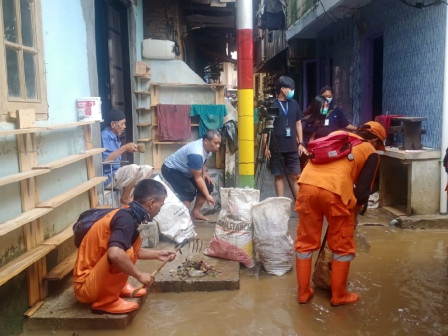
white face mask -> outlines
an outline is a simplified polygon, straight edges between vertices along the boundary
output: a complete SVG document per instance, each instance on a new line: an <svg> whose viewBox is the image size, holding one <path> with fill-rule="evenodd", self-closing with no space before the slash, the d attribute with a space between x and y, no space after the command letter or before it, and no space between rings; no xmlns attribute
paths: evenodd
<svg viewBox="0 0 448 336"><path fill-rule="evenodd" d="M331 97L326 97L328 98L324 98L327 100L328 104L331 104L333 98Z"/></svg>

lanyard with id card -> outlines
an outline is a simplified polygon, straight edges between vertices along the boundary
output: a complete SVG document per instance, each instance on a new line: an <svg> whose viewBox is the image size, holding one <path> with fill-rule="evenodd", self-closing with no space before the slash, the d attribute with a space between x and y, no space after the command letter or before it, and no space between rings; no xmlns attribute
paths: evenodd
<svg viewBox="0 0 448 336"><path fill-rule="evenodd" d="M290 138L291 136L291 130L288 124L288 101L286 101L286 110L285 108L279 100L278 99L279 104L282 109L284 114L285 114L286 118L285 136L285 138Z"/></svg>

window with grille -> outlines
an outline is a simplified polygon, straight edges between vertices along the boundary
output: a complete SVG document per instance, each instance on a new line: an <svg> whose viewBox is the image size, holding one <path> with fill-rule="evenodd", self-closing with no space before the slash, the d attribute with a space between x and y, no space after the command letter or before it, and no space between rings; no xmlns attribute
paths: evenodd
<svg viewBox="0 0 448 336"><path fill-rule="evenodd" d="M5 120L9 112L15 111L19 109L36 109L36 119L47 119L46 93L45 84L40 12L40 0L0 0L1 5L0 22L1 35L0 40L0 66L6 71L0 71L0 81L5 85L0 85L0 120Z"/></svg>

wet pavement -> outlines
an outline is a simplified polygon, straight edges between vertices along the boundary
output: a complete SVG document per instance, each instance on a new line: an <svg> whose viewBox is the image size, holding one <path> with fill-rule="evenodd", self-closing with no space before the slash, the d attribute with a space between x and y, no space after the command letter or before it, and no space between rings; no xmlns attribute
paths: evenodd
<svg viewBox="0 0 448 336"><path fill-rule="evenodd" d="M160 335L297 335L303 336L329 335L448 335L448 309L446 309L448 296L448 230L405 230L388 226L392 215L381 209L367 211L366 216L361 216L356 235L357 256L352 263L349 277L350 289L359 292L360 300L356 304L331 308L329 301L330 293L317 289L315 295L308 304L298 305L296 299L297 284L294 270L280 277L269 275L260 267L249 269L242 267L240 271L240 289L208 292L150 293L132 323L124 330L59 330L54 328L32 332L24 332L21 336L36 335L100 336L127 335L133 336ZM213 236L214 223L203 223L196 227L202 238ZM294 237L297 218L291 218L289 225L290 234Z"/></svg>
<svg viewBox="0 0 448 336"><path fill-rule="evenodd" d="M117 335L141 336L154 335L167 336L216 335L231 336L235 335L300 336L353 336L430 335L439 336L448 335L448 229L436 229L432 225L430 230L412 230L389 226L390 222L396 216L383 209L369 209L364 216L360 216L356 233L357 255L352 263L349 278L349 289L360 293L360 300L355 304L337 307L329 306L330 292L318 289L309 303L300 306L296 300L297 286L295 269L280 277L268 274L259 266L252 269L241 267L239 274L239 289L204 292L151 292L131 323L123 330L94 330L49 328L31 332L25 331L21 336L42 335L71 336L113 336ZM214 231L215 222L197 223L196 230L206 246ZM289 233L294 239L298 215L292 210L289 224ZM267 178L261 198L274 196L272 182Z"/></svg>

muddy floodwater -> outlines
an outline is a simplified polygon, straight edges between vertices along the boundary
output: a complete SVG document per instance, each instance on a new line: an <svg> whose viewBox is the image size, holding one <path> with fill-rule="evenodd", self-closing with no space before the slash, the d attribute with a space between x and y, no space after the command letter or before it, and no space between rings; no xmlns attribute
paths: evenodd
<svg viewBox="0 0 448 336"><path fill-rule="evenodd" d="M341 335L358 335L362 336L377 335L448 335L448 231L420 231L404 230L387 226L370 226L357 226L357 256L352 263L349 278L351 290L359 292L360 300L355 304L333 308L329 305L330 294L318 289L309 304L299 305L296 300L297 288L295 270L280 277L270 275L259 269L240 269L240 290L214 292L152 293L129 327L124 330L50 330L41 335L112 336L116 335L139 336L158 335L162 336L193 335L298 335L302 336ZM200 231L203 236L213 235L213 225ZM296 219L291 221L290 230L293 235Z"/></svg>

